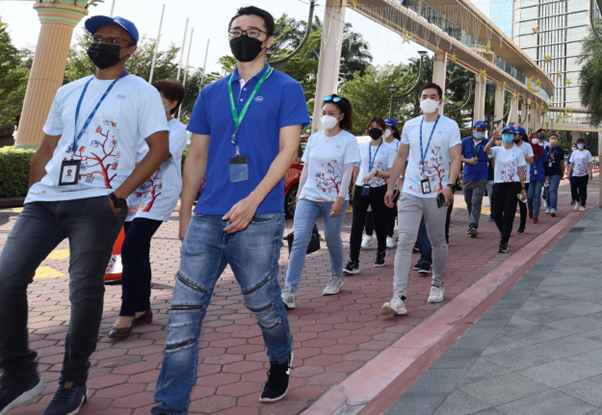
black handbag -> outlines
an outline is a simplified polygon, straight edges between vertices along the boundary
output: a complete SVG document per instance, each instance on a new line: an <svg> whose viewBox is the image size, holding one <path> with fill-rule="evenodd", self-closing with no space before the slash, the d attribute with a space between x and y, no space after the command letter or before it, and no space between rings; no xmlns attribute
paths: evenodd
<svg viewBox="0 0 602 415"><path fill-rule="evenodd" d="M306 254L310 254L319 250L320 250L320 239L321 237L317 225L314 224L310 241L307 248ZM289 257L291 251L294 239L294 232L290 232L286 237L288 243Z"/></svg>

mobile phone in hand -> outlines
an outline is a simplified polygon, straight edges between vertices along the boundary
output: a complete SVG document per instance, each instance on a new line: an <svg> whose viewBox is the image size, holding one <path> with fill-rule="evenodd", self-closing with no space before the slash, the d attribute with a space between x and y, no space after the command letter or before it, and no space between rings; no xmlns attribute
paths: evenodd
<svg viewBox="0 0 602 415"><path fill-rule="evenodd" d="M440 208L444 206L445 204L445 198L443 194L444 193L440 193L437 197L436 199L438 208Z"/></svg>

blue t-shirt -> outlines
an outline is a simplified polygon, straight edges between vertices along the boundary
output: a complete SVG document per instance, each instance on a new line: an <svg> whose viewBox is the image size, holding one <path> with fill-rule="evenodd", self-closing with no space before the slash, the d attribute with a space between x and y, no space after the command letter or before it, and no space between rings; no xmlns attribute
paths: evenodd
<svg viewBox="0 0 602 415"><path fill-rule="evenodd" d="M545 172L544 163L547 164L549 160L547 152L545 148L541 148L543 150L539 156L536 153L534 156L534 163L530 167L530 182L539 181L546 181L546 176ZM533 173L537 168L537 175Z"/></svg>
<svg viewBox="0 0 602 415"><path fill-rule="evenodd" d="M266 176L270 166L280 151L279 142L281 128L296 125L307 126L310 122L304 93L300 83L282 72L274 70L265 81L258 92L239 128L238 139L241 156L248 157L248 166L249 180L235 183L230 182L229 160L235 156L235 146L230 142L235 130L229 99L228 85L230 75L202 89L193 110L187 129L192 133L211 136L207 158L206 178L201 192L201 196L194 210L198 213L210 215L224 215L238 202L248 196ZM265 68L241 87L237 67L232 78L232 86L239 114L263 74L268 68L267 63ZM281 180L259 205L256 214L278 213L284 211L284 180Z"/></svg>
<svg viewBox="0 0 602 415"><path fill-rule="evenodd" d="M483 151L489 140L487 139L482 139L478 145L474 144L473 135L462 139L462 156L467 159L470 159L474 157L478 154L478 161L477 165L473 165L465 163L464 167L463 180L471 181L482 180L488 180L488 155Z"/></svg>

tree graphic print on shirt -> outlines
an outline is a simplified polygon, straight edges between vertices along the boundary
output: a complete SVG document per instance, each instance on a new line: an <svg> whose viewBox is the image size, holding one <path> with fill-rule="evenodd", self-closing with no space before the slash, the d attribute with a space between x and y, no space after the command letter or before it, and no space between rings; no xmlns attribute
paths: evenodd
<svg viewBox="0 0 602 415"><path fill-rule="evenodd" d="M513 161L512 162L506 163L504 165L500 173L500 177L503 183L515 182L514 181L514 179L518 172L517 168L517 164Z"/></svg>
<svg viewBox="0 0 602 415"><path fill-rule="evenodd" d="M326 193L334 190L338 195L339 191L339 187L342 180L340 173L341 168L339 166L337 160L331 160L324 167L324 164L320 164L322 168L326 167L326 172L321 172L319 169L316 173L316 179L317 187L321 192Z"/></svg>
<svg viewBox="0 0 602 415"><path fill-rule="evenodd" d="M135 215L138 211L149 212L152 208L157 197L161 195L163 180L163 175L160 167L158 168L153 175L138 188L134 193L136 197L136 201L132 203L128 210L128 215Z"/></svg>
<svg viewBox="0 0 602 415"><path fill-rule="evenodd" d="M388 183L388 179L378 176L374 176L369 183L371 187L379 187L387 184ZM388 166L384 163L382 162L385 161L386 163L386 159L384 160L378 160L373 167L373 171L374 170L381 172L385 172L389 170Z"/></svg>
<svg viewBox="0 0 602 415"><path fill-rule="evenodd" d="M80 174L79 179L84 179L86 183L93 183L98 175L102 177L106 188L112 188L111 182L117 175L117 173L111 173L118 168L121 153L117 150L118 144L115 135L111 133L112 129L116 129L117 124L111 121L106 120L102 123L109 128L105 131L101 125L96 128L95 133L105 138L102 142L94 138L89 144L90 148L86 153L86 146L80 146L72 158L81 160ZM83 135L87 136L89 132L85 131ZM65 156L64 160L68 160ZM121 131L117 130L118 134Z"/></svg>
<svg viewBox="0 0 602 415"><path fill-rule="evenodd" d="M589 170L588 162L587 158L582 158L578 160L578 161L575 165L573 174L577 176L582 176L588 174Z"/></svg>
<svg viewBox="0 0 602 415"><path fill-rule="evenodd" d="M424 167L420 165L422 179L428 179L430 184L431 192L438 192L443 190L442 182L447 170L445 166L443 154L440 146L434 146L429 153L429 157L425 160ZM424 193L422 188L417 189L413 186L410 185L410 190L420 193Z"/></svg>

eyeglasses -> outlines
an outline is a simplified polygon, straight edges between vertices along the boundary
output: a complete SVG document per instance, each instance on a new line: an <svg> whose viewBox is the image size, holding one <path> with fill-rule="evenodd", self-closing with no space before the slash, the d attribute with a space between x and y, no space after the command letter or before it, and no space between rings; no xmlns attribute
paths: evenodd
<svg viewBox="0 0 602 415"><path fill-rule="evenodd" d="M260 34L265 32L266 36L268 33L264 31L257 28L251 28L247 30L237 29L232 29L228 31L230 40L231 39L233 39L241 37L244 34L248 36L250 38L259 38Z"/></svg>
<svg viewBox="0 0 602 415"><path fill-rule="evenodd" d="M100 43L104 43L112 45L118 45L122 42L126 42L131 45L131 41L123 38L110 36L108 37L104 37L100 35L93 35L89 37L89 41L92 43L98 44Z"/></svg>
<svg viewBox="0 0 602 415"><path fill-rule="evenodd" d="M324 101L327 102L331 101L336 103L337 102L341 101L341 98L339 97L326 96L325 98L324 96Z"/></svg>

